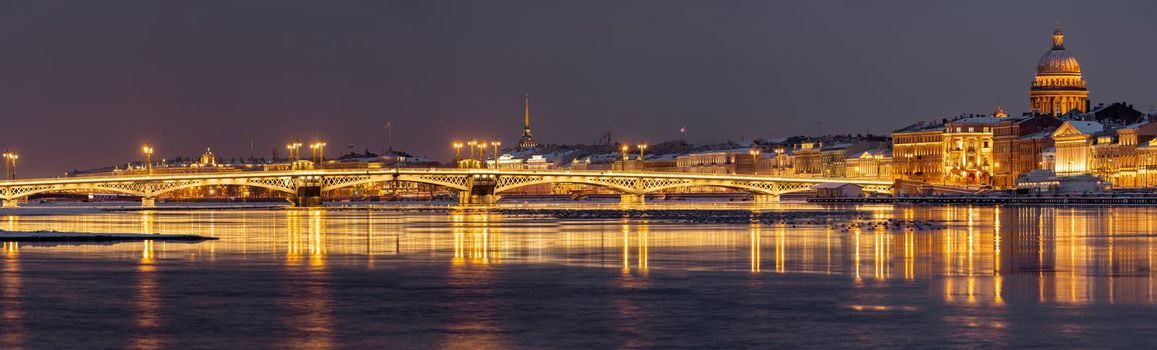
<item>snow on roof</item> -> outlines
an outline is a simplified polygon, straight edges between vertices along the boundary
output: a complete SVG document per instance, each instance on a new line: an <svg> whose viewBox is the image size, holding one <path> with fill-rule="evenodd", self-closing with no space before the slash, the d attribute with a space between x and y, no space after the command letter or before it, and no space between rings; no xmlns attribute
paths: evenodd
<svg viewBox="0 0 1157 350"><path fill-rule="evenodd" d="M1132 124L1126 125L1119 128L1117 129L1124 129L1129 130L1136 129L1149 123L1148 121L1144 120L1140 121Z"/></svg>
<svg viewBox="0 0 1157 350"><path fill-rule="evenodd" d="M830 145L826 145L822 147L822 150L829 150L842 149L847 148L852 146L853 144L844 142L846 143L839 143Z"/></svg>
<svg viewBox="0 0 1157 350"><path fill-rule="evenodd" d="M1053 132L1051 129L1046 131L1041 131L1025 135L1019 137L1019 139L1025 139L1023 140L1032 139L1042 139L1050 137Z"/></svg>
<svg viewBox="0 0 1157 350"><path fill-rule="evenodd" d="M997 124L1001 121L1006 119L1005 118L991 117L970 117L951 121L950 120L949 124Z"/></svg>
<svg viewBox="0 0 1157 350"><path fill-rule="evenodd" d="M718 150L709 150L689 153L686 155L699 155L712 154L727 153L725 154L738 153L747 154L753 148L747 147L745 148L738 148Z"/></svg>
<svg viewBox="0 0 1157 350"><path fill-rule="evenodd" d="M912 132L926 131L933 130L938 130L943 128L943 124L935 123L924 123L916 123L894 131L895 133Z"/></svg>
<svg viewBox="0 0 1157 350"><path fill-rule="evenodd" d="M1098 122L1088 121L1065 121L1068 123L1079 131L1084 134L1094 134L1100 132L1104 130L1104 126Z"/></svg>

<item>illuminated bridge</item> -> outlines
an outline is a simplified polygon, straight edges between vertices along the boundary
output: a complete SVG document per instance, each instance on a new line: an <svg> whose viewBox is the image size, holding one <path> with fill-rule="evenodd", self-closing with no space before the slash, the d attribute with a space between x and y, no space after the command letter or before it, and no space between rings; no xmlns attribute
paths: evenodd
<svg viewBox="0 0 1157 350"><path fill-rule="evenodd" d="M301 206L320 206L323 193L353 186L392 181L421 183L441 186L458 192L461 204L492 204L505 192L521 187L540 184L581 184L600 187L619 193L624 203L642 203L645 195L675 189L700 186L727 188L752 193L757 201L776 201L782 194L813 190L814 186L823 183L848 183L860 185L866 192L891 193L893 182L880 180L824 178L780 177L757 175L721 175L649 172L496 170L486 169L431 169L391 168L387 169L332 169L171 174L50 178L0 181L0 196L4 207L15 207L20 199L40 193L114 193L141 197L142 206L153 206L157 197L175 191L205 186L251 186L284 193L295 204Z"/></svg>

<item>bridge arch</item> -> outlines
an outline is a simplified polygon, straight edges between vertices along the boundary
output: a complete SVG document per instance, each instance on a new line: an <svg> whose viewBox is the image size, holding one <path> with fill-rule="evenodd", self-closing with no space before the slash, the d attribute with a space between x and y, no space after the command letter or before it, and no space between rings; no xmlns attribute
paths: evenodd
<svg viewBox="0 0 1157 350"><path fill-rule="evenodd" d="M210 186L243 186L267 189L272 191L291 194L295 194L296 190L290 187L277 185L275 181L253 181L248 179L244 179L239 181L231 181L227 180L221 181L213 181L201 180L164 187L158 190L155 190L149 194L154 197L173 192L186 189Z"/></svg>
<svg viewBox="0 0 1157 350"><path fill-rule="evenodd" d="M145 196L144 192L134 188L134 184L100 184L102 183L86 184L69 184L47 185L39 186L10 188L5 194L4 199L13 200L43 193L48 193L74 191L81 191L96 192L100 191L117 193L136 196Z"/></svg>
<svg viewBox="0 0 1157 350"><path fill-rule="evenodd" d="M440 186L460 191L465 191L469 190L467 183L469 175L412 175L387 174L383 175L368 175L346 176L338 176L326 177L321 191L325 192L365 184L381 182L396 181L418 183Z"/></svg>
<svg viewBox="0 0 1157 350"><path fill-rule="evenodd" d="M737 183L726 181L717 181L697 182L690 181L679 183L669 183L646 188L645 193L656 193L661 191L680 188L701 187L712 187L734 189L755 194L776 195L780 193L777 184L767 184L764 186L756 186L748 184Z"/></svg>
<svg viewBox="0 0 1157 350"><path fill-rule="evenodd" d="M495 189L495 193L503 192L527 186L545 184L578 184L589 185L608 189L619 193L628 194L640 194L640 191L635 188L635 183L639 179L629 178L609 178L605 180L603 178L588 176L533 176L525 177L505 175L499 177L498 184Z"/></svg>

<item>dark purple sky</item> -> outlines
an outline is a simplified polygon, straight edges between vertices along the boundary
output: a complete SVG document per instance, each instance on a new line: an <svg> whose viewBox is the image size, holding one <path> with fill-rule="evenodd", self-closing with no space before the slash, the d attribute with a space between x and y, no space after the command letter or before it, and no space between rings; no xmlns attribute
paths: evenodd
<svg viewBox="0 0 1157 350"><path fill-rule="evenodd" d="M1127 100L1143 111L1156 104L1157 2L980 1L840 2L812 1L252 1L48 1L0 2L0 145L21 151L21 176L57 176L68 170L100 166L138 158L141 143L153 142L160 157L199 154L207 145L223 156L249 155L248 134L254 133L259 156L293 138L326 138L334 155L350 144L377 151L386 147L385 121L393 120L395 148L439 159L449 158L452 139L497 137L511 145L521 132L520 96L525 89L531 92L534 129L539 140L555 143L591 143L607 130L618 140L655 142L678 137L678 129L686 125L692 142L814 133L819 120L827 133L887 132L912 122L968 113L987 113L1000 101L1012 115L1026 110L1028 86L1037 60L1049 47L1055 20L1062 19L1068 48L1079 58L1095 102Z"/></svg>

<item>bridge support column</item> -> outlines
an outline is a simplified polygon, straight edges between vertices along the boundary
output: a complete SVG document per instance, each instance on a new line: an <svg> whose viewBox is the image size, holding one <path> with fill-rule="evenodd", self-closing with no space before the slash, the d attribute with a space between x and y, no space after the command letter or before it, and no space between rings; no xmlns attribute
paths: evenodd
<svg viewBox="0 0 1157 350"><path fill-rule="evenodd" d="M496 175L480 174L468 178L467 186L469 190L459 192L459 203L462 205L493 205L501 198L495 192L498 183Z"/></svg>
<svg viewBox="0 0 1157 350"><path fill-rule="evenodd" d="M18 207L18 200L16 199L3 199L2 202L2 207L5 208L14 208Z"/></svg>
<svg viewBox="0 0 1157 350"><path fill-rule="evenodd" d="M753 196L753 203L774 203L780 201L780 196L778 195L761 194L757 194Z"/></svg>
<svg viewBox="0 0 1157 350"><path fill-rule="evenodd" d="M318 207L323 205L320 186L301 186L297 188L297 193L291 197L291 201L295 207Z"/></svg>
<svg viewBox="0 0 1157 350"><path fill-rule="evenodd" d="M494 194L474 194L470 191L461 191L459 194L459 204L464 205L493 205L502 197Z"/></svg>
<svg viewBox="0 0 1157 350"><path fill-rule="evenodd" d="M151 208L156 206L156 201L155 197L142 197L141 200L141 207L147 208Z"/></svg>
<svg viewBox="0 0 1157 350"><path fill-rule="evenodd" d="M620 204L645 204L645 195L641 194L620 194Z"/></svg>

